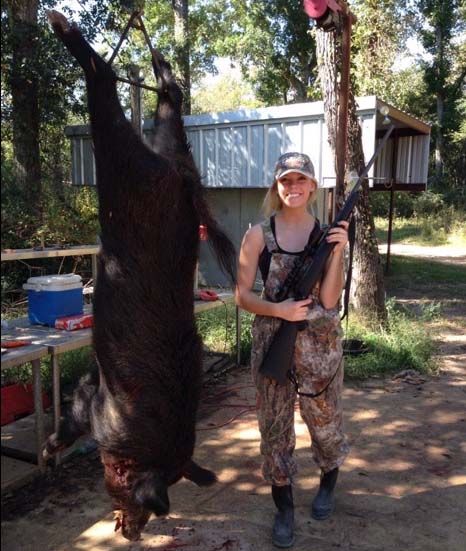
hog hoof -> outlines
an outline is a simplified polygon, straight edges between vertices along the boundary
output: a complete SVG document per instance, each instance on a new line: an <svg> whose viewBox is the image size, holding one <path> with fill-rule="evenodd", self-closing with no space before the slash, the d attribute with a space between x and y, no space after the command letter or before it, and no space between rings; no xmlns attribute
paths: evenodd
<svg viewBox="0 0 466 551"><path fill-rule="evenodd" d="M54 30L62 34L63 34L70 29L69 23L65 16L59 12L55 10L47 10L46 14L47 14L48 19Z"/></svg>
<svg viewBox="0 0 466 551"><path fill-rule="evenodd" d="M43 459L47 461L53 457L57 453L65 449L66 445L61 442L59 442L55 434L54 434L49 437L45 443L42 453Z"/></svg>

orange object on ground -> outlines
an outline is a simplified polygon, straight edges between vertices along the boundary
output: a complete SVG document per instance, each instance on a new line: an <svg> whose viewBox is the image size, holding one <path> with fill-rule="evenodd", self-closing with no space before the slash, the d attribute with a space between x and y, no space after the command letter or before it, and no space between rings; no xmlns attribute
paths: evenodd
<svg viewBox="0 0 466 551"><path fill-rule="evenodd" d="M12 340L10 341L1 341L1 347L4 348L14 348L31 345L32 344L30 341L18 340Z"/></svg>
<svg viewBox="0 0 466 551"><path fill-rule="evenodd" d="M58 329L70 331L81 329L93 326L93 314L79 314L77 315L69 316L56 319L55 324L55 328Z"/></svg>

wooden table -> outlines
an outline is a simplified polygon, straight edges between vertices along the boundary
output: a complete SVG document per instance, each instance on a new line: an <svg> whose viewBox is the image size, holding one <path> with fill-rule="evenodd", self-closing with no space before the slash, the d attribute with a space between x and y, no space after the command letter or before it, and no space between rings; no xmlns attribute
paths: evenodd
<svg viewBox="0 0 466 551"><path fill-rule="evenodd" d="M37 446L37 463L43 473L45 466L40 451L45 440L44 419L42 400L42 386L40 370L40 359L46 356L50 356L52 373L52 391L54 430L58 431L61 415L60 367L59 357L62 353L88 346L92 344L92 328L76 330L69 332L45 326L31 325L27 317L8 321L10 328L2 332L2 340L22 340L31 341L30 345L13 349L2 355L1 364L2 369L18 366L28 362L32 363ZM228 304L234 303L234 295L230 293L219 293L219 301L195 301L194 308L196 314ZM239 311L236 307L236 325L237 329L236 350L237 360L239 364L240 346ZM60 456L58 453L55 457L55 463L60 464ZM90 312L92 307L86 306L84 312Z"/></svg>
<svg viewBox="0 0 466 551"><path fill-rule="evenodd" d="M35 259L51 258L73 256L91 255L92 265L92 277L94 282L96 281L97 271L97 265L96 256L100 251L100 245L81 245L83 246L50 247L23 249L3 249L1 253L1 261L9 261Z"/></svg>

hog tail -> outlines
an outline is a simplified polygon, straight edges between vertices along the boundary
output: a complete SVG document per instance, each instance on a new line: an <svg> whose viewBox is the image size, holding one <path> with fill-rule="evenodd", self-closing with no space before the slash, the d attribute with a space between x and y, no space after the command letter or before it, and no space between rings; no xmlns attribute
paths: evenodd
<svg viewBox="0 0 466 551"><path fill-rule="evenodd" d="M208 242L216 257L223 271L229 278L233 287L236 283L236 251L234 246L230 239L226 234L219 226L213 217L203 196L197 203L197 210L201 220L201 223L205 225L207 230Z"/></svg>

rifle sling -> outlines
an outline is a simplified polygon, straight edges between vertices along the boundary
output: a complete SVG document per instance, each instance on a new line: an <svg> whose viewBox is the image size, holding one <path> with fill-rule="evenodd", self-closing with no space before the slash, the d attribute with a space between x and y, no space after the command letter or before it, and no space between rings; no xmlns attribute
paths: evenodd
<svg viewBox="0 0 466 551"><path fill-rule="evenodd" d="M343 363L341 360L338 366L330 380L323 389L316 393L306 393L299 391L299 385L296 378L294 368L290 369L287 374L290 380L294 386L297 394L301 396L312 398L317 398L327 390L335 378L340 369L340 368Z"/></svg>
<svg viewBox="0 0 466 551"><path fill-rule="evenodd" d="M352 275L353 258L355 241L356 231L356 221L354 216L352 216L350 221L348 234L349 238L349 262L344 291L344 299L343 304L344 308L341 320L348 316L348 312L349 304Z"/></svg>

